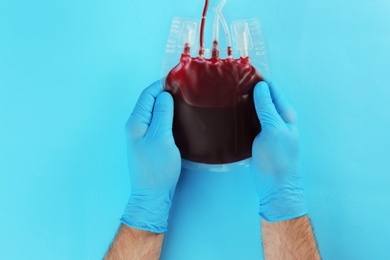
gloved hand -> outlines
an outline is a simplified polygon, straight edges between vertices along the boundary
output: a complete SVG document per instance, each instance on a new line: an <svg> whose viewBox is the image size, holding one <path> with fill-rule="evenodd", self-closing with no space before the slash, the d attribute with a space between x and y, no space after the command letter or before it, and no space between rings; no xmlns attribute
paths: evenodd
<svg viewBox="0 0 390 260"><path fill-rule="evenodd" d="M175 144L172 132L173 110L173 99L169 93L164 92L160 82L156 82L143 91L127 123L126 127L128 150L128 158L131 183L131 194L125 211L121 219L121 222L131 227L158 233L162 233L167 231L167 221L172 200L181 169L181 160L180 153Z"/></svg>
<svg viewBox="0 0 390 260"><path fill-rule="evenodd" d="M269 88L268 84L264 82L259 82L255 88L254 93L254 100L256 109L262 128L262 130L254 141L252 153L253 160L251 169L259 197L260 205L259 215L268 222L273 222L295 218L305 215L307 212L301 180L298 173L298 131L296 123L296 112L279 90L272 86Z"/></svg>

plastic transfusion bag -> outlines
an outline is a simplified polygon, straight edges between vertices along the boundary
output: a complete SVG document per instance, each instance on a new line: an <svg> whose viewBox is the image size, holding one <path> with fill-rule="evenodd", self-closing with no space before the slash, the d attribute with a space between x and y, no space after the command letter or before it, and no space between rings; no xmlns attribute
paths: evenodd
<svg viewBox="0 0 390 260"><path fill-rule="evenodd" d="M259 21L255 19L236 21L232 23L231 28L234 47L232 46L230 32L221 10L227 1L223 0L215 9L215 17L213 29L213 42L211 51L204 47L204 34L205 22L209 1L206 0L200 27L199 48L197 53L193 51L198 24L197 20L176 17L173 20L167 45L161 76L166 77L164 89L173 95L175 105L173 131L175 141L181 153L182 158L188 161L205 164L224 164L241 161L251 157L253 140L262 129L256 113L253 100L253 90L257 82L268 79L268 68L264 45L261 34ZM226 59L220 59L219 42L219 27L221 23L226 37Z"/></svg>

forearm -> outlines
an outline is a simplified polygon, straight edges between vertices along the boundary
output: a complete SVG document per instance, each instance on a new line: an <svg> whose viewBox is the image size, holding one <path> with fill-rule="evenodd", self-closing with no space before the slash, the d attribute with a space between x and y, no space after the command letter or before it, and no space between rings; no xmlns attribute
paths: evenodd
<svg viewBox="0 0 390 260"><path fill-rule="evenodd" d="M146 259L150 260L159 259L161 252L164 235L163 233L159 234L132 228L122 224L115 239L112 244L104 259L107 260L123 260L121 259L132 260Z"/></svg>
<svg viewBox="0 0 390 260"><path fill-rule="evenodd" d="M319 253L311 225L307 216L304 216L299 218L271 223L262 220L262 235L264 255L266 260L270 259L275 260L297 259L302 260L314 260L321 259Z"/></svg>

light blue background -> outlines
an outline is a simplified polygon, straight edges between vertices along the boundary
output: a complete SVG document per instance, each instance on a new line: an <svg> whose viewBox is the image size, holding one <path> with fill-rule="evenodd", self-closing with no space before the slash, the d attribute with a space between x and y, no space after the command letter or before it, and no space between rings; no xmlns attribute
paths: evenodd
<svg viewBox="0 0 390 260"><path fill-rule="evenodd" d="M124 125L141 90L158 79L171 19L176 16L199 18L204 1L146 1L102 0L32 1L0 0L0 259L101 259L115 233L129 193L129 179L127 173ZM229 0L224 14L228 20L258 17L262 23L274 83L281 87L298 111L301 136L301 173L304 181L310 214L324 259L390 259L388 244L390 233L390 168L389 164L390 102L389 78L390 58L390 1L384 0L308 1L237 1ZM191 211L194 202L209 208L207 196L193 197L182 212ZM206 248L198 247L193 249L209 251L218 245L218 241L211 239ZM218 182L215 176L204 182L205 191ZM230 198L216 189L215 200L226 201ZM240 222L229 235L244 239L238 231ZM206 224L205 237L213 232ZM186 234L184 225L179 233ZM257 259L253 254L245 259Z"/></svg>

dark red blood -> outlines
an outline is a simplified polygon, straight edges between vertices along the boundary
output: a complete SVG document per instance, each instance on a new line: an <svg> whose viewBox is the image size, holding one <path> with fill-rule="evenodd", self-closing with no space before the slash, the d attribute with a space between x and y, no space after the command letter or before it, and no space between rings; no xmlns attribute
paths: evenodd
<svg viewBox="0 0 390 260"><path fill-rule="evenodd" d="M253 91L255 84L263 79L259 72L250 64L249 58L231 59L222 60L214 57L210 59L198 58L192 58L188 53L184 53L178 65L171 70L166 79L166 90L172 94L175 102L173 132L175 141L181 152L182 158L196 162L216 164L235 162L251 157L252 145L254 139L261 129L260 123L255 110L253 99Z"/></svg>

